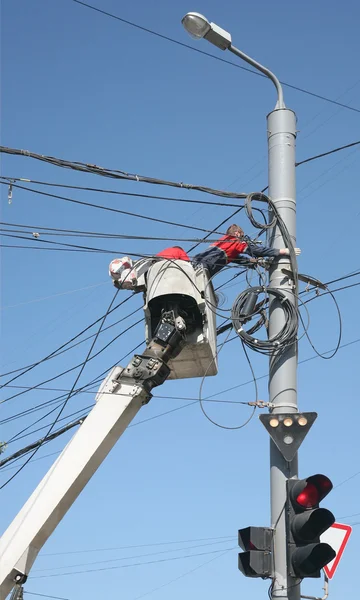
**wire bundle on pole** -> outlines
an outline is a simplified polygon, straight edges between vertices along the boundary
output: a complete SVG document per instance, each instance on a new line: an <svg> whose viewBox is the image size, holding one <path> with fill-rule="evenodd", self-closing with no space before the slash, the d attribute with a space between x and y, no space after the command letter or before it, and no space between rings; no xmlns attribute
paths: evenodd
<svg viewBox="0 0 360 600"><path fill-rule="evenodd" d="M286 347L297 341L297 312L296 308L286 295L281 291L275 288L259 287L249 287L238 295L233 305L231 313L231 319L235 330L246 346L262 354L269 355L280 352ZM266 301L270 301L270 296L279 301L281 308L285 314L285 323L281 330L275 335L267 340L261 340L251 335L264 324L264 319L262 316L257 323L251 330L247 331L244 328L244 324L263 310L264 302L258 303L254 306L253 310L249 313L246 305L252 299L256 299L261 292L267 295Z"/></svg>

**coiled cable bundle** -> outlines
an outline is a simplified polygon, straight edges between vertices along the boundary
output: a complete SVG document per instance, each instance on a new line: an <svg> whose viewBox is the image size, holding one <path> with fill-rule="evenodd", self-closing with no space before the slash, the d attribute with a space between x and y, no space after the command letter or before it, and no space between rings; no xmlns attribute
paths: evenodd
<svg viewBox="0 0 360 600"><path fill-rule="evenodd" d="M232 307L231 316L232 323L235 330L243 342L251 349L266 355L270 355L281 352L286 347L296 342L297 338L298 321L297 310L286 294L279 289L259 286L257 287L249 287L238 295ZM262 325L266 325L266 320L264 308L269 302L271 296L278 301L284 313L284 324L280 331L272 337L266 340L261 340L252 336ZM261 316L255 325L247 331L244 328L244 324L252 319L259 314ZM265 294L265 299L258 303L259 294Z"/></svg>

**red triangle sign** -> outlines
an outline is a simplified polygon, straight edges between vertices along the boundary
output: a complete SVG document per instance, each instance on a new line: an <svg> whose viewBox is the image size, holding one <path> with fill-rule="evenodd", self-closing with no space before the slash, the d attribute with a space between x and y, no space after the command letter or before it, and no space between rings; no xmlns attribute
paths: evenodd
<svg viewBox="0 0 360 600"><path fill-rule="evenodd" d="M336 551L336 557L323 568L329 580L333 577L342 556L343 552L351 534L352 530L352 526L336 523L334 523L326 532L321 535L320 540L322 542L327 543Z"/></svg>

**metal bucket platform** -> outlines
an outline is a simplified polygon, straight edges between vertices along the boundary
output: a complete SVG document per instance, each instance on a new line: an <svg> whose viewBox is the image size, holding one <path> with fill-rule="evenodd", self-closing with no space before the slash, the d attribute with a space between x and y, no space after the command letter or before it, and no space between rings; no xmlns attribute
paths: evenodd
<svg viewBox="0 0 360 600"><path fill-rule="evenodd" d="M207 271L200 266L195 271L190 262L179 260L160 260L153 264L147 272L146 293L146 303L144 307L146 328L146 339L147 343L151 340L159 320L163 308L175 303L187 316L186 344L178 356L169 362L171 373L168 379L194 378L216 375L218 371L216 341L216 299L212 283L208 280Z"/></svg>

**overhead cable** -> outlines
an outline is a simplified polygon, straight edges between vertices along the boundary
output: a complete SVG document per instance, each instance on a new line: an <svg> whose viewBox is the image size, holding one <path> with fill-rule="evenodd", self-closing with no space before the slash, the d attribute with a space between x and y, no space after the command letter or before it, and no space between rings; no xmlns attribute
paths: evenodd
<svg viewBox="0 0 360 600"><path fill-rule="evenodd" d="M184 43L169 37L125 19L79 0L72 0L73 2L115 19L119 21L172 43L206 56L218 61L232 66L250 73L259 77L266 78L266 76L259 72L243 66L243 65L232 62L207 52ZM352 111L360 113L360 109L347 105L315 93L303 88L281 81L280 82L282 85L289 88L322 100Z"/></svg>
<svg viewBox="0 0 360 600"><path fill-rule="evenodd" d="M35 447L32 453L29 457L19 468L16 472L12 475L0 486L0 490L4 488L7 485L19 474L38 451L41 446L46 442L64 410L73 393L77 383L81 376L85 367L90 359L90 356L103 326L109 314L117 296L119 289L115 293L101 322L97 333L91 345L76 377L71 389L49 429L39 445Z"/></svg>
<svg viewBox="0 0 360 600"><path fill-rule="evenodd" d="M296 168L297 167L303 164L308 163L315 160L332 154L340 151L360 144L360 140L355 142L351 143L334 149L308 158L299 162L295 163Z"/></svg>
<svg viewBox="0 0 360 600"><path fill-rule="evenodd" d="M194 190L213 195L229 198L246 198L247 193L236 193L193 184L189 184L181 182L176 182L140 175L128 173L117 169L111 169L96 165L77 161L72 161L44 155L36 153L26 150L0 146L0 152L12 155L23 156L29 157L52 165L77 171L89 173L120 180L139 182L156 185L161 185L183 189Z"/></svg>
<svg viewBox="0 0 360 600"><path fill-rule="evenodd" d="M72 198L40 191L25 186L21 186L17 184L12 184L14 188L16 188L28 191L34 194L38 194L44 196L62 200L68 202L97 209L133 217L154 222L163 223L161 224L171 225L204 232L209 232L209 230L197 227L161 219L141 214L100 205L78 200ZM0 184L7 185L5 181L0 181Z"/></svg>
<svg viewBox="0 0 360 600"><path fill-rule="evenodd" d="M57 348L49 354L43 358L29 366L25 367L25 371L19 375L16 376L7 381L5 384L0 385L0 389L5 386L14 381L37 366L44 362L53 356L53 355L67 346L76 339L82 335L103 319L104 315L103 315L97 319L82 330L66 342ZM132 295L126 298L114 307L109 311L109 315L130 300L134 296Z"/></svg>
<svg viewBox="0 0 360 600"><path fill-rule="evenodd" d="M8 177L1 174L0 179L5 180L7 183L12 182L21 182L52 187L57 187L84 191L88 191L109 194L155 200L160 200L184 203L199 204L211 206L232 207L236 207L236 205L231 203L209 201L162 196L127 192L115 190L96 188L85 186L61 184L36 180L25 178Z"/></svg>
<svg viewBox="0 0 360 600"><path fill-rule="evenodd" d="M101 571L114 570L128 568L138 566L143 566L151 564L156 564L166 562L173 561L207 555L233 550L235 547L223 549L204 552L168 558L136 563L125 565L107 567L95 568L85 570L46 575L30 576L30 579L35 579L55 577L62 577L68 575L72 575L86 573L91 573Z"/></svg>

